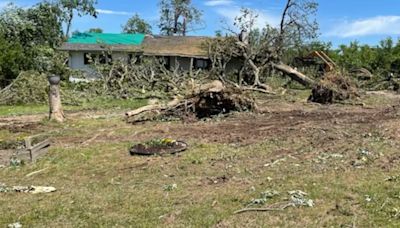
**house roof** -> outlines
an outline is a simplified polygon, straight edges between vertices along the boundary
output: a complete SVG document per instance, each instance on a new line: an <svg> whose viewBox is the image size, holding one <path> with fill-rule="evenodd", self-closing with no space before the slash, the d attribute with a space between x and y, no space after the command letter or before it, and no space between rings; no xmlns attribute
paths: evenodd
<svg viewBox="0 0 400 228"><path fill-rule="evenodd" d="M94 44L89 44L69 43L63 43L59 50L64 51L86 51L90 52L91 51L109 51L128 52L132 52L139 53L143 52L142 48L141 46L125 45L114 45Z"/></svg>
<svg viewBox="0 0 400 228"><path fill-rule="evenodd" d="M75 35L62 45L59 49L65 51L107 51L105 50L128 52L142 52L146 55L151 56L172 56L185 57L208 58L208 52L206 46L206 41L211 38L207 37L195 36L155 36L139 34L103 34L85 33L76 35Z"/></svg>
<svg viewBox="0 0 400 228"><path fill-rule="evenodd" d="M67 43L72 44L95 44L118 45L132 45L136 46L141 45L146 35L142 34L120 34L98 33L77 33L79 34L74 34L67 42Z"/></svg>
<svg viewBox="0 0 400 228"><path fill-rule="evenodd" d="M143 47L144 55L159 56L172 56L189 57L208 58L208 49L206 46L206 42L210 39L209 37L191 36L146 36L146 37L142 45Z"/></svg>

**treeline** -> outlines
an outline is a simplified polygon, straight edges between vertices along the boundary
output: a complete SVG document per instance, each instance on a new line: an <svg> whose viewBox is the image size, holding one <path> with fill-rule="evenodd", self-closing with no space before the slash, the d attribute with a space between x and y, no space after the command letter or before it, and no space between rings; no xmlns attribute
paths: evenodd
<svg viewBox="0 0 400 228"><path fill-rule="evenodd" d="M349 71L356 69L362 68L366 69L378 77L399 76L400 70L400 38L396 41L389 37L383 40L382 40L376 45L372 45L362 44L356 40L347 45L341 45L337 48L333 48L331 43L317 42L313 42L302 49L301 54L304 55L313 50L318 50L323 51L329 55L342 69Z"/></svg>

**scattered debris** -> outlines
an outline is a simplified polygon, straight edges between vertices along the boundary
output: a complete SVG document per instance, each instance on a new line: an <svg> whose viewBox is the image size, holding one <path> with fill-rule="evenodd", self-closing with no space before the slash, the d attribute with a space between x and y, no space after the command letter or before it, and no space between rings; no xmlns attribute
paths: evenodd
<svg viewBox="0 0 400 228"><path fill-rule="evenodd" d="M163 188L164 191L169 191L167 192L172 191L176 189L177 189L177 184L173 183L175 184L172 184L164 185Z"/></svg>
<svg viewBox="0 0 400 228"><path fill-rule="evenodd" d="M56 188L52 187L40 186L18 186L8 187L4 184L0 184L0 192L3 193L11 192L28 193L34 194L47 193L51 193L56 191Z"/></svg>
<svg viewBox="0 0 400 228"><path fill-rule="evenodd" d="M14 157L11 157L10 162L10 166L13 167L17 167L21 166L25 164L24 161L18 159Z"/></svg>
<svg viewBox="0 0 400 228"><path fill-rule="evenodd" d="M398 218L400 215L400 209L398 208L393 208L392 211L392 217L394 218Z"/></svg>
<svg viewBox="0 0 400 228"><path fill-rule="evenodd" d="M30 177L45 171L50 168L48 167L37 171L32 172L26 175L25 177Z"/></svg>
<svg viewBox="0 0 400 228"><path fill-rule="evenodd" d="M394 182L396 182L400 180L400 175L395 175L397 176L390 176L385 179L385 181Z"/></svg>
<svg viewBox="0 0 400 228"><path fill-rule="evenodd" d="M187 149L188 145L184 142L166 138L167 139L159 139L151 140L147 142L140 144L135 145L131 147L129 151L131 155L145 155L143 156L157 155L174 154L185 151Z"/></svg>
<svg viewBox="0 0 400 228"><path fill-rule="evenodd" d="M290 199L288 201L284 202L277 203L264 208L244 208L233 213L237 214L247 212L256 211L260 212L267 211L282 211L289 207L303 207L301 206L310 207L314 207L314 201L310 199L306 198L308 194L302 191L298 190L293 190L295 191L289 191L288 194L290 195ZM257 203L262 204L266 202L265 198L260 199L262 200L257 201ZM276 195L276 192L268 192L267 196Z"/></svg>
<svg viewBox="0 0 400 228"><path fill-rule="evenodd" d="M288 193L291 197L291 203L292 203L297 207L302 206L313 207L314 205L314 204L313 200L306 198L306 197L308 194L304 192L299 190L294 190L296 191L289 191Z"/></svg>
<svg viewBox="0 0 400 228"><path fill-rule="evenodd" d="M22 228L22 224L19 222L15 222L17 223L8 224L8 226L6 227L11 228Z"/></svg>
<svg viewBox="0 0 400 228"><path fill-rule="evenodd" d="M273 198L275 196L281 194L277 191L273 190L269 190L265 191L261 193L261 197L256 199L253 199L248 206L258 204L264 204L268 201L266 200Z"/></svg>
<svg viewBox="0 0 400 228"><path fill-rule="evenodd" d="M278 159L274 161L271 163L264 164L264 167L272 167L282 162L286 161L286 160L285 156L284 158Z"/></svg>
<svg viewBox="0 0 400 228"><path fill-rule="evenodd" d="M127 122L133 123L145 121L149 120L179 118L177 119L192 118L205 118L215 116L221 114L226 114L235 111L259 111L254 99L250 95L237 88L232 87L226 88L221 81L215 81L196 87L187 95L183 98L177 95L173 100L166 104L154 104L146 106L140 108L126 113Z"/></svg>
<svg viewBox="0 0 400 228"><path fill-rule="evenodd" d="M322 163L324 164L328 162L328 160L333 159L342 159L344 156L342 154L332 153L334 154L327 153L323 153L319 155L314 161L318 163Z"/></svg>
<svg viewBox="0 0 400 228"><path fill-rule="evenodd" d="M359 149L359 150L357 153L357 159L352 161L351 164L353 167L357 168L361 168L370 163L374 161L376 158L373 153L366 149Z"/></svg>
<svg viewBox="0 0 400 228"><path fill-rule="evenodd" d="M365 198L366 202L371 202L372 201L372 197L368 195L365 195Z"/></svg>
<svg viewBox="0 0 400 228"><path fill-rule="evenodd" d="M230 178L228 176L224 175L221 176L220 176L213 178L207 178L209 182L208 184L212 185L213 184L225 183L225 182L229 181Z"/></svg>

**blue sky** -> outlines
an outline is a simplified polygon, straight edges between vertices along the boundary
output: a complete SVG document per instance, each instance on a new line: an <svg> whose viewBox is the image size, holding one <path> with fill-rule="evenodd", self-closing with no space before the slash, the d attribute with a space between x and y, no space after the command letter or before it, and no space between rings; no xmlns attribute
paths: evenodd
<svg viewBox="0 0 400 228"><path fill-rule="evenodd" d="M396 39L400 36L400 0L320 0L317 18L320 25L321 40L328 41L332 41L335 46L355 40L372 45L377 44L379 40L386 38L390 36ZM231 23L233 19L238 13L241 7L247 7L255 10L259 15L258 25L261 26L267 23L274 25L278 23L284 0L193 0L194 4L203 11L203 18L205 25L203 28L191 34L194 35L214 35L216 30L221 30L224 24L220 21ZM158 32L157 25L158 15L158 0L98 0L97 8L99 12L99 17L95 19L88 17L76 18L73 23L72 31L77 30L84 31L90 28L97 27L103 28L104 32L115 33L121 32L122 25L135 13L137 13L152 24L154 29L154 33ZM38 0L0 0L0 8L11 2L23 7L28 7L38 2Z"/></svg>

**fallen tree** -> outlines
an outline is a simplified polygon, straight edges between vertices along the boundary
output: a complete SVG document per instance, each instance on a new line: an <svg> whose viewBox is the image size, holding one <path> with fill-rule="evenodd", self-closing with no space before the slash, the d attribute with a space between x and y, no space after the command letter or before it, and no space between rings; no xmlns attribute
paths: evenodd
<svg viewBox="0 0 400 228"><path fill-rule="evenodd" d="M339 102L350 99L352 99L359 96L356 88L349 79L341 74L332 72L325 75L323 79L312 88L312 93L308 100L310 101L323 104L327 104Z"/></svg>
<svg viewBox="0 0 400 228"><path fill-rule="evenodd" d="M280 71L288 76L293 80L301 84L302 85L307 87L312 86L315 84L315 81L308 77L302 73L285 64L281 64L271 63L272 67L279 71Z"/></svg>
<svg viewBox="0 0 400 228"><path fill-rule="evenodd" d="M165 119L176 118L178 119L193 118L199 119L213 116L221 114L226 114L235 111L257 111L259 110L253 98L243 91L233 87L225 87L221 81L213 81L213 82L201 85L193 89L192 93L188 94L184 97L180 96L176 96L173 100L165 104L154 104L146 106L140 108L126 113L127 122L132 123L158 119Z"/></svg>

